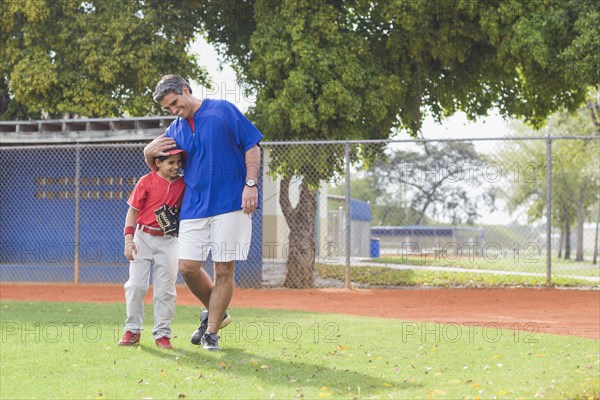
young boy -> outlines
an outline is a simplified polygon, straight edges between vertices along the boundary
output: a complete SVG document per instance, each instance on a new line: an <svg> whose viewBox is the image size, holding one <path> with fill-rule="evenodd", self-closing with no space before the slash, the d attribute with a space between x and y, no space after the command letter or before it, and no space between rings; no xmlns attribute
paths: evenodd
<svg viewBox="0 0 600 400"><path fill-rule="evenodd" d="M130 261L129 279L124 286L126 299L127 317L124 328L125 334L117 344L121 346L130 346L139 343L141 334L144 311L143 300L149 286L149 275L152 268L153 274L154 298L154 327L152 334L158 347L165 349L173 349L170 342L171 332L170 324L175 312L176 290L175 286L178 269L178 246L176 234L167 236L157 222L155 211L165 204L170 208L181 207L185 186L184 180L179 174L185 154L183 150L175 148L168 151L168 155L155 158L156 171L143 176L136 185L128 200L129 207L126 218L124 231L125 243L124 255Z"/></svg>

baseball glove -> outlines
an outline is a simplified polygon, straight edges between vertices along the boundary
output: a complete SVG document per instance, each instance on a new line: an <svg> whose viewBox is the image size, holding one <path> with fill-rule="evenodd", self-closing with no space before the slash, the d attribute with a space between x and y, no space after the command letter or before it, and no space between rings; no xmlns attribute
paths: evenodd
<svg viewBox="0 0 600 400"><path fill-rule="evenodd" d="M177 236L179 227L179 208L175 207L170 207L166 204L163 204L161 207L155 210L155 216L157 221L159 225L163 230L165 234L173 236Z"/></svg>

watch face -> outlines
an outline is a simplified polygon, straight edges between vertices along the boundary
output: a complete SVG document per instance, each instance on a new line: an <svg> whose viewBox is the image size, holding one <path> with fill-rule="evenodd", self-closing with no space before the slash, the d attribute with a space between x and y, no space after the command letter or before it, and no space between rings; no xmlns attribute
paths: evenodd
<svg viewBox="0 0 600 400"><path fill-rule="evenodd" d="M249 180L247 180L245 184L250 187L252 187L256 186L256 181L251 179Z"/></svg>

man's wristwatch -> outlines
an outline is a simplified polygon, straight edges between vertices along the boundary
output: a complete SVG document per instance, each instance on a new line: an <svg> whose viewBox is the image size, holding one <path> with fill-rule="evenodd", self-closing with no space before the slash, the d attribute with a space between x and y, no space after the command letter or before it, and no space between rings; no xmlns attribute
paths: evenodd
<svg viewBox="0 0 600 400"><path fill-rule="evenodd" d="M255 187L257 186L257 182L256 181L252 179L248 179L247 181L246 179L245 185L249 187Z"/></svg>

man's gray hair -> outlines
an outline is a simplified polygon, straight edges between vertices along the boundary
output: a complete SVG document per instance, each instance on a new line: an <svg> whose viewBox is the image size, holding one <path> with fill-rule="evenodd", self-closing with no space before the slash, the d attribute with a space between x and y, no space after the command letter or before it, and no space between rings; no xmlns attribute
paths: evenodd
<svg viewBox="0 0 600 400"><path fill-rule="evenodd" d="M185 86L189 91L191 95L192 90L189 84L182 76L169 74L163 76L156 86L153 96L154 102L160 103L165 96L170 93L173 93L181 95L182 94L182 90Z"/></svg>

